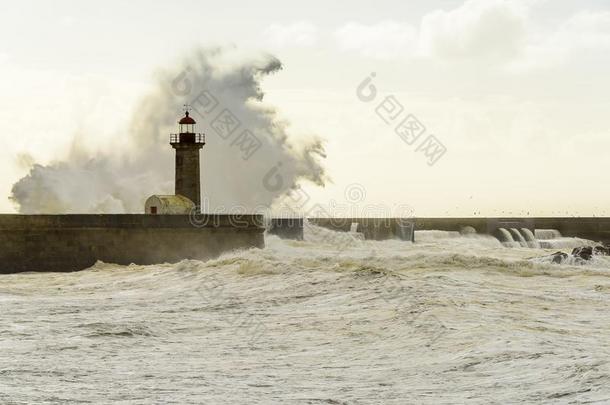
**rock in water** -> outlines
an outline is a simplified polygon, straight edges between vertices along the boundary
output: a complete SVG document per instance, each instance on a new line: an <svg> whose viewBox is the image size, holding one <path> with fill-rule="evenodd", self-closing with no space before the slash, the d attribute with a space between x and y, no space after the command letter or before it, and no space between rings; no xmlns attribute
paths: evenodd
<svg viewBox="0 0 610 405"><path fill-rule="evenodd" d="M580 258L587 261L591 259L594 253L593 248L591 247L577 247L579 248L574 248L572 252L572 256L579 258Z"/></svg>
<svg viewBox="0 0 610 405"><path fill-rule="evenodd" d="M571 252L574 257L580 258L586 261L591 260L593 256L610 256L610 248L603 246L597 246L593 247L582 247L576 248Z"/></svg>
<svg viewBox="0 0 610 405"><path fill-rule="evenodd" d="M552 261L552 263L559 264L561 264L567 260L568 256L568 254L563 252L557 252L551 255Z"/></svg>
<svg viewBox="0 0 610 405"><path fill-rule="evenodd" d="M595 256L610 256L610 246L601 246L589 247L582 247L574 248L570 255L566 253L559 251L543 258L550 259L551 263L556 264L563 264L567 262L570 256L575 258L575 261L570 262L573 264L578 264L582 265L586 262L591 260Z"/></svg>

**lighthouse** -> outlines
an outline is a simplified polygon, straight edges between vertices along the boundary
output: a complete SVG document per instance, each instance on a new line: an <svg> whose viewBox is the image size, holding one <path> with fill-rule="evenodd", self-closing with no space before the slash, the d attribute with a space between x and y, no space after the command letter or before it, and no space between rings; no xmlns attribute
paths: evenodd
<svg viewBox="0 0 610 405"><path fill-rule="evenodd" d="M200 151L205 144L205 135L202 133L196 133L195 130L196 121L190 116L188 106L185 106L185 116L178 121L179 127L179 134L170 134L170 144L175 150L175 195L185 197L191 200L195 205L198 211L201 207L200 162Z"/></svg>

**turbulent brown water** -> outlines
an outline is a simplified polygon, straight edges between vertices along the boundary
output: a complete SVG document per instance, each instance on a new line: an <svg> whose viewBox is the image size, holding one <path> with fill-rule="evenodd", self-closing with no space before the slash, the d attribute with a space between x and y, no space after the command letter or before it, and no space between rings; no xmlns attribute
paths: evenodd
<svg viewBox="0 0 610 405"><path fill-rule="evenodd" d="M235 252L207 262L190 261L156 266L120 266L100 263L85 271L67 274L21 274L0 276L1 327L0 332L0 404L43 403L307 404L610 403L610 259L598 258L588 266L554 265L537 258L556 250L506 248L494 239L477 236L463 237L441 232L418 233L418 243L360 241L311 226L303 243L266 237L267 248Z"/></svg>

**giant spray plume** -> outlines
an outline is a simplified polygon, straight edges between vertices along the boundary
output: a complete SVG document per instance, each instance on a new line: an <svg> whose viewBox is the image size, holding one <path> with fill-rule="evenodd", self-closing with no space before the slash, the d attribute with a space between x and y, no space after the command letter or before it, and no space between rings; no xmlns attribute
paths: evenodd
<svg viewBox="0 0 610 405"><path fill-rule="evenodd" d="M202 154L202 191L205 210L216 211L239 209L256 210L270 206L305 180L323 186L327 178L319 159L324 157L322 142L314 135L298 141L289 135L290 125L279 117L277 110L264 102L261 79L282 69L279 59L269 55L242 56L236 49L218 48L214 49L198 49L179 66L158 72L156 89L144 98L136 110L127 134L127 146L90 156L80 145L87 137L76 136L68 159L45 166L34 164L27 175L13 185L11 199L18 205L20 213L142 213L145 199L152 194L174 194L174 152L168 144L168 134L177 130L177 123L185 103L191 105L191 115L198 121L198 129L208 135Z"/></svg>

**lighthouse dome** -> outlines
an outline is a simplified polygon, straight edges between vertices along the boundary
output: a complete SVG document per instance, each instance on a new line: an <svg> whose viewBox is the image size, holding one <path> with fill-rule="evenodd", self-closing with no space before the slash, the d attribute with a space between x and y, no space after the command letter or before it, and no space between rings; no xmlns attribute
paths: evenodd
<svg viewBox="0 0 610 405"><path fill-rule="evenodd" d="M182 125L183 124L191 125L196 124L196 122L193 118L189 116L189 112L188 111L185 113L185 117L182 118L178 123Z"/></svg>

